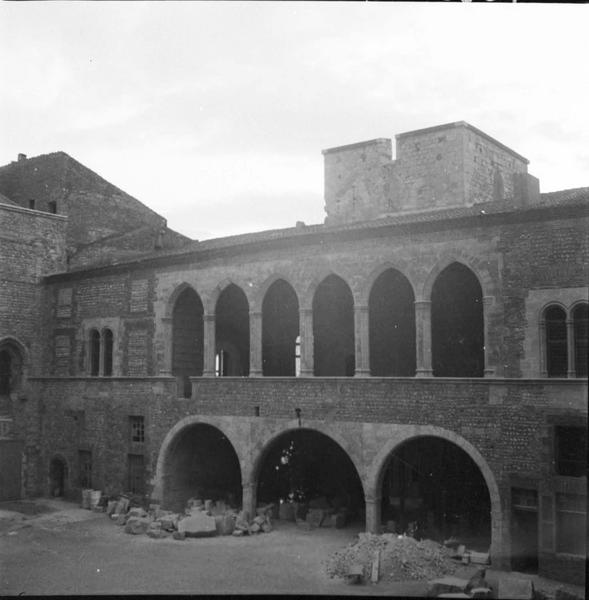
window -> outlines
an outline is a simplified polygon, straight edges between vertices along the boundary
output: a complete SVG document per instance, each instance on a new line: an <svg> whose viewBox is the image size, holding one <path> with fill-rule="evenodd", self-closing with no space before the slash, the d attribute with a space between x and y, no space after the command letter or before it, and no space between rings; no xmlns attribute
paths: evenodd
<svg viewBox="0 0 589 600"><path fill-rule="evenodd" d="M81 488L86 489L92 489L92 456L91 451L84 450L80 450L78 454L79 454L79 484Z"/></svg>
<svg viewBox="0 0 589 600"><path fill-rule="evenodd" d="M90 345L89 350L90 360L89 358L90 366L90 376L98 376L100 368L100 335L97 330L93 329L90 333Z"/></svg>
<svg viewBox="0 0 589 600"><path fill-rule="evenodd" d="M586 556L586 504L587 500L586 496L567 494L556 494L556 523L557 527L556 536L556 552L568 553L582 556Z"/></svg>
<svg viewBox="0 0 589 600"><path fill-rule="evenodd" d="M129 416L130 428L130 436L131 442L139 443L143 443L145 440L144 416Z"/></svg>
<svg viewBox="0 0 589 600"><path fill-rule="evenodd" d="M215 369L216 376L227 376L228 370L229 361L228 356L228 352L225 350L221 350L216 354Z"/></svg>
<svg viewBox="0 0 589 600"><path fill-rule="evenodd" d="M566 313L561 307L553 306L548 308L545 312L546 342L546 366L548 377L566 377L568 365Z"/></svg>
<svg viewBox="0 0 589 600"><path fill-rule="evenodd" d="M103 341L104 347L103 354L104 362L103 371L103 375L108 376L112 376L113 362L113 332L109 329L105 329L103 332Z"/></svg>
<svg viewBox="0 0 589 600"><path fill-rule="evenodd" d="M589 327L589 305L582 304L575 307L572 314L573 322L574 347L575 357L575 375L578 377L586 377L588 373L588 349Z"/></svg>
<svg viewBox="0 0 589 600"><path fill-rule="evenodd" d="M144 479L144 456L139 454L128 454L128 491L134 494L142 494L145 492Z"/></svg>
<svg viewBox="0 0 589 600"><path fill-rule="evenodd" d="M113 372L113 335L112 330L108 328L104 328L101 333L96 329L90 329L89 350L89 370L91 376L112 376Z"/></svg>
<svg viewBox="0 0 589 600"><path fill-rule="evenodd" d="M49 201L48 204L48 211L53 214L57 214L57 202L55 201Z"/></svg>
<svg viewBox="0 0 589 600"><path fill-rule="evenodd" d="M587 461L586 463L587 449L587 442L586 431L584 427L568 426L557 426L555 429L555 439L556 473L560 475L574 477L581 477L586 475Z"/></svg>
<svg viewBox="0 0 589 600"><path fill-rule="evenodd" d="M29 199L29 209L35 209L35 199Z"/></svg>

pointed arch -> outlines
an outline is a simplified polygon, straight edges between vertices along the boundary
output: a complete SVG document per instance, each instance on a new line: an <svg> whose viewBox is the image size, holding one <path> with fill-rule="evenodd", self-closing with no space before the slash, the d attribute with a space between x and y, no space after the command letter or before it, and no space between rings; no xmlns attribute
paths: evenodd
<svg viewBox="0 0 589 600"><path fill-rule="evenodd" d="M479 269L475 260L461 253L452 253L444 256L437 262L429 273L421 289L421 297L417 300L431 300L431 295L434 284L440 274L448 267L454 263L458 263L469 269L477 280L481 288L483 296L492 296L493 283L491 278L486 270Z"/></svg>

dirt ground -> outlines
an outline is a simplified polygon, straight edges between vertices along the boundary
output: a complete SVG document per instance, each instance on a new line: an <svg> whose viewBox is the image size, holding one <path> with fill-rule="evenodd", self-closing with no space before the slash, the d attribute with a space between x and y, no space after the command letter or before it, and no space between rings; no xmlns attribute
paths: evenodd
<svg viewBox="0 0 589 600"><path fill-rule="evenodd" d="M330 554L352 541L361 528L300 530L292 523L277 522L272 533L240 538L229 536L179 541L170 538L159 540L127 534L103 513L93 513L68 502L45 499L10 503L0 503L0 595L143 594L251 594L382 595L402 597L426 595L427 582L380 583L351 586L340 580L327 578L323 564ZM553 592L563 584L544 580L544 591Z"/></svg>

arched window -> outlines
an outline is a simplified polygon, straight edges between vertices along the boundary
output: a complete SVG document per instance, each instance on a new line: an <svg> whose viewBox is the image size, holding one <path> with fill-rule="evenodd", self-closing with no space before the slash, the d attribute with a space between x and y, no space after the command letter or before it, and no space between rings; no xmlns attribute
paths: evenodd
<svg viewBox="0 0 589 600"><path fill-rule="evenodd" d="M353 376L355 368L354 307L354 302L351 290L345 281L336 275L330 275L321 282L316 291L313 300L314 367L314 376Z"/></svg>
<svg viewBox="0 0 589 600"><path fill-rule="evenodd" d="M249 354L250 342L249 319L249 306L247 298L243 290L234 284L230 284L223 291L217 300L215 312L215 334L218 353L221 349L226 351L224 366L219 373L231 376L249 376Z"/></svg>
<svg viewBox="0 0 589 600"><path fill-rule="evenodd" d="M296 376L296 340L299 333L299 308L298 301L295 291L286 281L279 279L270 286L264 297L262 308L262 360L264 376Z"/></svg>
<svg viewBox="0 0 589 600"><path fill-rule="evenodd" d="M88 346L88 367L90 376L94 377L99 376L113 376L113 359L114 337L111 328L104 328L101 334L96 328L90 330Z"/></svg>
<svg viewBox="0 0 589 600"><path fill-rule="evenodd" d="M89 356L90 376L98 376L100 372L100 333L95 329L90 330L89 351Z"/></svg>
<svg viewBox="0 0 589 600"><path fill-rule="evenodd" d="M588 349L589 327L589 304L580 304L574 308L572 316L573 320L574 347L575 357L575 375L578 377L586 377L588 373Z"/></svg>
<svg viewBox="0 0 589 600"><path fill-rule="evenodd" d="M482 377L484 373L484 325L482 291L479 281L471 270L458 262L454 262L444 269L438 276L434 284L431 297L432 306L432 363L434 376L443 377Z"/></svg>
<svg viewBox="0 0 589 600"><path fill-rule="evenodd" d="M566 314L564 309L558 306L552 306L547 308L544 314L546 342L546 369L548 377L567 377L568 359Z"/></svg>

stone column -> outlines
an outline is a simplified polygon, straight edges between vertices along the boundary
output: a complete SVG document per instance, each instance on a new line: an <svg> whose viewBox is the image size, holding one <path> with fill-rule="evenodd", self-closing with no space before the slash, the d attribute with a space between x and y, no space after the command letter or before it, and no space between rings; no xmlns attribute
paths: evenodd
<svg viewBox="0 0 589 600"><path fill-rule="evenodd" d="M416 330L416 377L429 377L433 376L432 363L431 317L431 301L415 301L415 308Z"/></svg>
<svg viewBox="0 0 589 600"><path fill-rule="evenodd" d="M376 501L373 496L365 496L365 512L366 532L376 534L380 533L380 503Z"/></svg>
<svg viewBox="0 0 589 600"><path fill-rule="evenodd" d="M203 377L215 377L215 361L216 351L215 328L215 314L203 314Z"/></svg>
<svg viewBox="0 0 589 600"><path fill-rule="evenodd" d="M247 511L251 520L256 516L256 494L257 482L247 482L242 485L242 510Z"/></svg>
<svg viewBox="0 0 589 600"><path fill-rule="evenodd" d="M354 312L355 334L355 377L370 377L369 334L369 319L368 306L354 306Z"/></svg>
<svg viewBox="0 0 589 600"><path fill-rule="evenodd" d="M313 325L313 312L311 308L302 308L299 310L300 328L300 335L301 345L300 349L301 355L301 362L300 377L312 377L314 374L314 348Z"/></svg>
<svg viewBox="0 0 589 600"><path fill-rule="evenodd" d="M574 378L576 373L575 362L575 355L574 332L574 323L573 319L569 317L566 321L567 337L567 378Z"/></svg>
<svg viewBox="0 0 589 600"><path fill-rule="evenodd" d="M250 366L249 377L261 377L263 373L262 368L262 312L249 312L250 326Z"/></svg>
<svg viewBox="0 0 589 600"><path fill-rule="evenodd" d="M496 368L492 363L491 356L491 347L490 343L491 335L490 316L492 307L494 303L494 297L490 296L485 296L483 299L483 311L484 333L484 344L483 348L484 356L484 377L491 377L495 376Z"/></svg>

